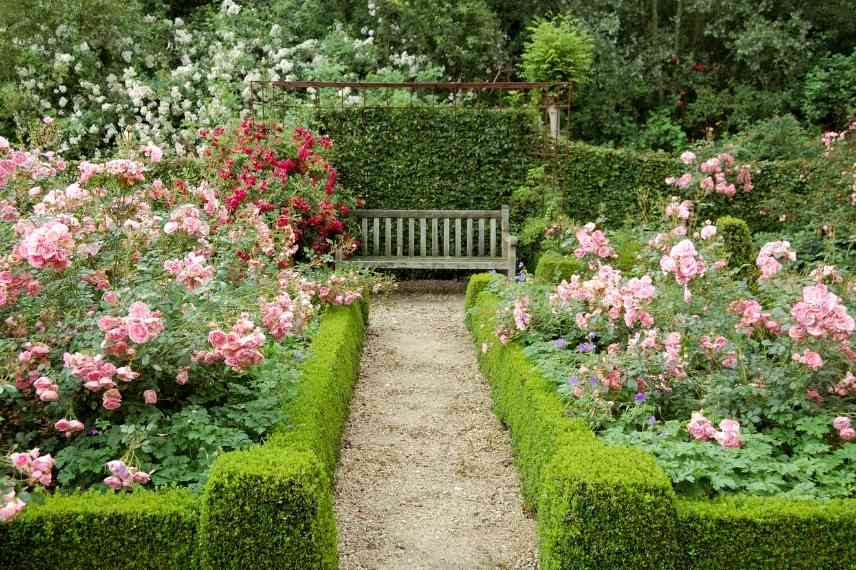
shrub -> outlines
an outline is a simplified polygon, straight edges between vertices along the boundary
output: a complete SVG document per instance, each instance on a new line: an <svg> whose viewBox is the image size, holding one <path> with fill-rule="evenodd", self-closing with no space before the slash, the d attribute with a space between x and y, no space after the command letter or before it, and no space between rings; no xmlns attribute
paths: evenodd
<svg viewBox="0 0 856 570"><path fill-rule="evenodd" d="M585 269L587 264L583 261L575 257L565 256L559 253L550 251L543 254L538 261L535 273L536 278L549 282L554 283L569 279L572 275L580 273Z"/></svg>
<svg viewBox="0 0 856 570"><path fill-rule="evenodd" d="M593 58L594 42L589 33L572 18L562 17L551 20L538 20L529 27L530 40L525 45L521 63L521 69L524 76L528 81L568 82L577 85L586 83Z"/></svg>
<svg viewBox="0 0 856 570"><path fill-rule="evenodd" d="M719 233L723 239L723 244L728 256L729 266L735 268L745 267L750 273L754 265L753 252L752 235L746 222L738 218L730 216L724 216L717 219L715 225Z"/></svg>
<svg viewBox="0 0 856 570"><path fill-rule="evenodd" d="M844 127L856 110L856 95L852 87L856 82L856 49L849 55L837 54L821 59L805 78L803 110L808 118L816 122L823 122L830 125L834 128Z"/></svg>

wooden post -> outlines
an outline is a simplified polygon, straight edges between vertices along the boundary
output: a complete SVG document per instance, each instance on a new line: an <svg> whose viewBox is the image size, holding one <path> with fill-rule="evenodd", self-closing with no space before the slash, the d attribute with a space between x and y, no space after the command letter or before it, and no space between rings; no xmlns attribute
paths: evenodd
<svg viewBox="0 0 856 570"><path fill-rule="evenodd" d="M517 238L513 236L508 236L507 240L508 250L508 277L510 280L515 278L516 273L517 257L516 253L517 245Z"/></svg>

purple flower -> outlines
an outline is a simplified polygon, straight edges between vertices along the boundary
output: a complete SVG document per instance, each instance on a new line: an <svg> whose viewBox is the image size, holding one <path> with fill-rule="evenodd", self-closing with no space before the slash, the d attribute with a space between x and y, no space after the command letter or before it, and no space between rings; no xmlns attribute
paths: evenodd
<svg viewBox="0 0 856 570"><path fill-rule="evenodd" d="M657 420L656 416L652 415L647 418L648 423L652 425L656 424Z"/></svg>
<svg viewBox="0 0 856 570"><path fill-rule="evenodd" d="M563 350L566 346L567 344L566 340L562 337L558 338L553 341L555 348L559 350Z"/></svg>
<svg viewBox="0 0 856 570"><path fill-rule="evenodd" d="M589 381L590 384L594 386L596 386L600 383L599 382L597 378L598 377L592 376Z"/></svg>
<svg viewBox="0 0 856 570"><path fill-rule="evenodd" d="M638 403L642 403L646 400L646 396L644 392L639 392L634 396L634 400Z"/></svg>
<svg viewBox="0 0 856 570"><path fill-rule="evenodd" d="M579 380L577 376L575 375L571 375L568 379L567 381L569 385L575 385L579 384Z"/></svg>
<svg viewBox="0 0 856 570"><path fill-rule="evenodd" d="M582 353L586 353L595 351L595 346L593 343L589 342L583 342L585 343L581 343L577 346L577 350Z"/></svg>

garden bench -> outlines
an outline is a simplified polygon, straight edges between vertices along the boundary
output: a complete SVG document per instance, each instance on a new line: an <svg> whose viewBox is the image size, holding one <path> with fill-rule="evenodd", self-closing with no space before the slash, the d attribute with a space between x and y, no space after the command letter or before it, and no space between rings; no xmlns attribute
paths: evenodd
<svg viewBox="0 0 856 570"><path fill-rule="evenodd" d="M359 223L358 250L353 257L345 261L339 253L336 260L360 267L382 269L464 269L505 271L512 278L516 271L516 253L517 239L510 235L509 206L502 206L501 210L394 210L366 209L354 211Z"/></svg>

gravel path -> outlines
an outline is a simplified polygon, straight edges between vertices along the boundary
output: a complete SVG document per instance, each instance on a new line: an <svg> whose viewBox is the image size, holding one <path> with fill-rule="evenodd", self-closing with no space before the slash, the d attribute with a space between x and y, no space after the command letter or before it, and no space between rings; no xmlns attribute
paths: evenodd
<svg viewBox="0 0 856 570"><path fill-rule="evenodd" d="M489 389L478 371L471 340L463 324L463 295L397 295L372 308L371 325L365 349L360 380L355 393L337 475L336 504L341 569L421 569L425 568L510 569L536 568L534 521L523 511L516 472L512 464L509 437L491 412Z"/></svg>

